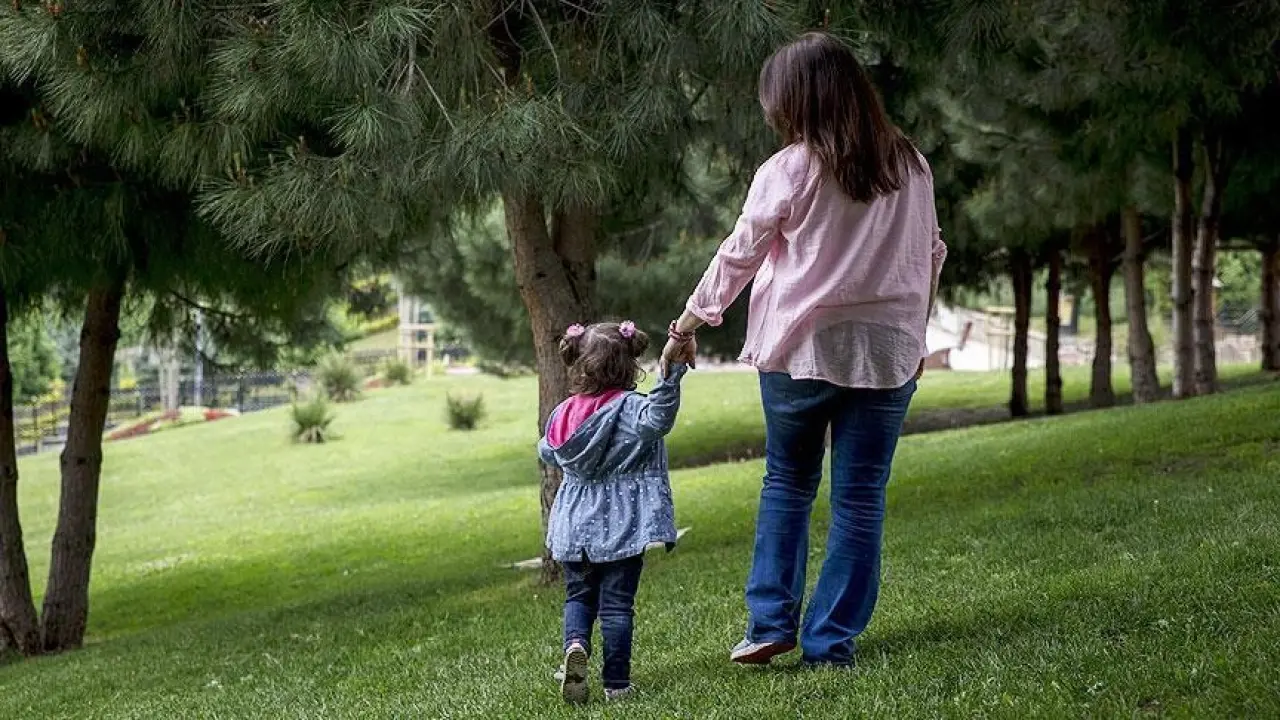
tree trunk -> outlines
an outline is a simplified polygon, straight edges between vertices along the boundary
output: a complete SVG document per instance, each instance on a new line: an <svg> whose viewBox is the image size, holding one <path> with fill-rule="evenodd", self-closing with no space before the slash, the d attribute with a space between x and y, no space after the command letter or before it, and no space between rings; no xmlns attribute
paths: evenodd
<svg viewBox="0 0 1280 720"><path fill-rule="evenodd" d="M1263 248L1261 305L1262 345L1262 370L1280 372L1280 236Z"/></svg>
<svg viewBox="0 0 1280 720"><path fill-rule="evenodd" d="M7 325L8 321L7 299L0 288L0 653L8 647L23 655L34 655L40 651L40 636L37 616L32 594L20 520L17 494L18 474L13 401L13 378L8 349Z"/></svg>
<svg viewBox="0 0 1280 720"><path fill-rule="evenodd" d="M1194 291L1192 285L1192 268L1194 224L1192 205L1192 182L1194 170L1193 144L1190 130L1183 128L1177 132L1174 144L1173 163L1175 182L1175 208L1172 226L1172 266L1171 289L1173 312L1172 328L1174 357L1173 395L1176 399L1195 395L1195 363L1193 318Z"/></svg>
<svg viewBox="0 0 1280 720"><path fill-rule="evenodd" d="M1201 211L1194 249L1193 270L1194 303L1193 312L1195 358L1195 388L1197 394L1209 394L1217 391L1216 344L1216 293L1213 286L1216 270L1216 251L1218 242L1222 199L1226 179L1223 141L1220 136L1206 133L1204 139L1206 168Z"/></svg>
<svg viewBox="0 0 1280 720"><path fill-rule="evenodd" d="M1061 319L1060 314L1060 306L1062 286L1062 251L1056 246L1050 250L1046 283L1047 304L1046 309L1046 331L1045 364L1046 377L1045 392L1045 408L1047 414L1056 415L1063 413L1062 380L1059 355Z"/></svg>
<svg viewBox="0 0 1280 720"><path fill-rule="evenodd" d="M1142 404L1153 402L1159 399L1160 391L1154 344L1148 327L1146 293L1144 278L1144 257L1141 218L1136 207L1130 206L1123 211L1122 221L1125 246L1123 260L1125 292L1129 329L1128 349L1134 399L1135 403Z"/></svg>
<svg viewBox="0 0 1280 720"><path fill-rule="evenodd" d="M115 351L119 335L119 318L125 283L123 272L89 291L80 340L79 362L72 392L66 445L61 456L61 492L58 521L52 544L51 562L42 618L44 651L55 652L77 648L82 645L88 617L88 595L92 558L96 537L96 523L102 460L103 432L110 402L110 387Z"/></svg>
<svg viewBox="0 0 1280 720"><path fill-rule="evenodd" d="M1028 352L1030 319L1032 296L1033 270L1030 256L1024 249L1018 248L1012 251L1010 259L1010 269L1015 301L1012 383L1009 407L1012 418L1025 417L1030 414L1027 383L1028 379Z"/></svg>
<svg viewBox="0 0 1280 720"><path fill-rule="evenodd" d="M1111 245L1106 228L1096 228L1091 231L1090 254L1090 279L1095 308L1096 331L1095 354L1092 365L1090 404L1094 408L1112 407L1116 401L1112 380L1112 356L1113 352L1112 321L1110 305L1110 289L1115 267Z"/></svg>
<svg viewBox="0 0 1280 720"><path fill-rule="evenodd" d="M596 215L588 209L576 208L555 212L550 225L542 202L533 193L510 191L503 195L507 230L513 251L517 284L531 321L539 383L538 430L543 433L548 418L556 406L568 396L568 374L559 354L559 341L569 324L590 322L594 313ZM558 469L543 465L541 469L541 511L544 530L561 481ZM543 549L542 579L549 583L559 578L559 567Z"/></svg>

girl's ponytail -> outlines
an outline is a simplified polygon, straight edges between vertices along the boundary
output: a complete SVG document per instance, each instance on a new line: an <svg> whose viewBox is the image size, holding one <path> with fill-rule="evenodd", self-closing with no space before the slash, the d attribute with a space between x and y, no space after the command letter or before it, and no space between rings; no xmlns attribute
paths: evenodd
<svg viewBox="0 0 1280 720"><path fill-rule="evenodd" d="M626 343L633 358L638 358L644 355L649 346L649 339L646 333L637 329L633 321L628 320L621 323L618 330L620 335Z"/></svg>
<svg viewBox="0 0 1280 720"><path fill-rule="evenodd" d="M585 327L576 323L567 328L559 343L559 352L566 366L573 366L582 355L582 339L586 332Z"/></svg>

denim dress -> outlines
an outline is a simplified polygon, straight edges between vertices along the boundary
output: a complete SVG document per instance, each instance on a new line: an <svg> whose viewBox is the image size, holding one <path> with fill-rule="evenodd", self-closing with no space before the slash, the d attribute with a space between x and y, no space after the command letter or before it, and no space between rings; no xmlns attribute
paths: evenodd
<svg viewBox="0 0 1280 720"><path fill-rule="evenodd" d="M601 407L575 430L562 445L553 448L544 436L538 446L542 461L563 470L563 480L551 510L546 543L555 561L606 563L640 555L651 542L664 542L670 551L677 539L664 438L673 428L680 401L680 382L688 368L677 364L648 396L632 391ZM552 413L551 423L564 406Z"/></svg>

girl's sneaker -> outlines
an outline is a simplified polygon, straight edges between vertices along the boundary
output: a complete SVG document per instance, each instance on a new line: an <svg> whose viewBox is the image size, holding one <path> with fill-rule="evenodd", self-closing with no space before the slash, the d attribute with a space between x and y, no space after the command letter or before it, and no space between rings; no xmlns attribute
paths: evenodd
<svg viewBox="0 0 1280 720"><path fill-rule="evenodd" d="M589 689L588 682L589 659L586 650L581 644L573 643L567 649L563 666L563 676L561 680L561 691L563 700L568 703L575 704L582 704L587 702Z"/></svg>
<svg viewBox="0 0 1280 720"><path fill-rule="evenodd" d="M605 698L607 702L612 702L624 700L631 697L635 694L635 688L631 684L623 688L613 689L605 689Z"/></svg>

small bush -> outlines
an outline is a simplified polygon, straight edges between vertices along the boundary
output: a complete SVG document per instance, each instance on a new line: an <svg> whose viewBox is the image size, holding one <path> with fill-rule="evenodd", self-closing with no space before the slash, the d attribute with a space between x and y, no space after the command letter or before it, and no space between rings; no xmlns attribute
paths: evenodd
<svg viewBox="0 0 1280 720"><path fill-rule="evenodd" d="M486 412L484 406L484 399L482 394L471 396L455 396L450 393L447 397L447 417L449 425L453 430L469 431L474 430L484 418Z"/></svg>
<svg viewBox="0 0 1280 720"><path fill-rule="evenodd" d="M295 442L314 444L323 443L334 438L329 428L334 419L327 400L320 395L310 400L302 403L295 402L292 407L293 431L292 435Z"/></svg>
<svg viewBox="0 0 1280 720"><path fill-rule="evenodd" d="M321 387L328 398L335 402L348 402L356 399L360 394L361 382L360 374L355 365L351 360L342 355L332 354L321 361L317 367L317 377Z"/></svg>
<svg viewBox="0 0 1280 720"><path fill-rule="evenodd" d="M389 361L384 368L383 377L388 386L395 385L407 386L413 382L413 370L407 363L400 359L396 358Z"/></svg>
<svg viewBox="0 0 1280 720"><path fill-rule="evenodd" d="M516 365L510 365L486 360L482 360L476 363L477 370L483 374L502 379L510 379L530 375L531 371L527 368Z"/></svg>

